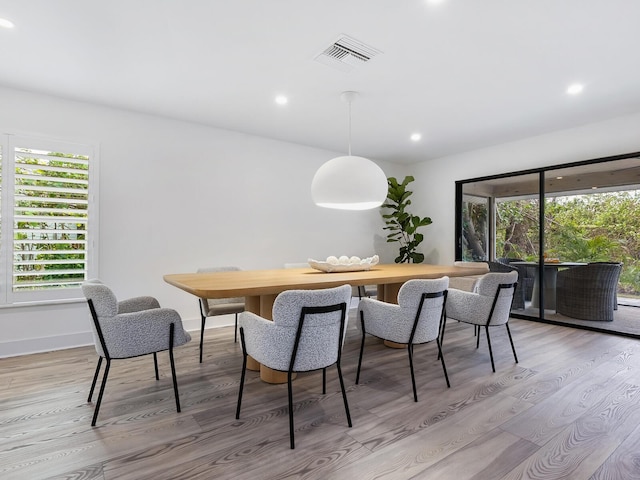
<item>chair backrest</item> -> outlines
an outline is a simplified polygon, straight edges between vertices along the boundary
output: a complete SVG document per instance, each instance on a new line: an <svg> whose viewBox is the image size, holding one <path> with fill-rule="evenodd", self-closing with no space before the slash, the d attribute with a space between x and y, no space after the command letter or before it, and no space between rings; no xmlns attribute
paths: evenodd
<svg viewBox="0 0 640 480"><path fill-rule="evenodd" d="M599 285L606 286L613 284L617 284L622 268L622 263L616 262L592 262L585 265L579 266L560 271L558 275L572 278Z"/></svg>
<svg viewBox="0 0 640 480"><path fill-rule="evenodd" d="M94 343L97 353L102 357L108 357L108 353L107 348L100 323L100 319L115 317L118 313L118 301L111 289L96 279L92 279L82 283L81 288L85 297L88 301L91 312L92 318L91 326L94 339Z"/></svg>
<svg viewBox="0 0 640 480"><path fill-rule="evenodd" d="M498 262L487 261L488 268L490 272L495 272L506 273L519 270L514 266L510 266L509 264Z"/></svg>
<svg viewBox="0 0 640 480"><path fill-rule="evenodd" d="M489 325L499 325L507 323L509 318L515 289L517 285L518 275L517 270L507 273L492 272L483 276L478 282L477 293L482 296L494 298L489 316Z"/></svg>
<svg viewBox="0 0 640 480"><path fill-rule="evenodd" d="M289 354L291 371L308 371L327 367L337 362L340 356L348 321L347 314L351 297L351 288L348 284L339 287L317 290L291 290L280 293L276 298L273 306L272 317L281 334L281 342L279 346L284 354ZM328 310L324 307L337 307L332 310Z"/></svg>
<svg viewBox="0 0 640 480"><path fill-rule="evenodd" d="M118 301L111 289L96 279L84 282L81 286L84 295L87 300L92 300L93 306L99 318L103 317L110 318L118 314Z"/></svg>
<svg viewBox="0 0 640 480"><path fill-rule="evenodd" d="M498 257L500 258L496 258L496 262L508 265L512 262L519 262L524 261L520 258L506 257Z"/></svg>
<svg viewBox="0 0 640 480"><path fill-rule="evenodd" d="M245 300L244 297L229 297L231 298L211 299L200 299L201 302L206 302L205 306L209 308L214 305L218 305L232 303L244 303ZM197 269L196 273L218 272L241 271L240 267L232 266L223 266L219 267L206 267Z"/></svg>
<svg viewBox="0 0 640 480"><path fill-rule="evenodd" d="M446 300L446 293L449 283L449 277L443 277L438 279L421 279L409 280L402 285L398 293L398 301L402 314L402 318L406 320L407 324L413 323L413 330L410 337L411 343L425 343L436 339L439 334L441 321L443 317Z"/></svg>

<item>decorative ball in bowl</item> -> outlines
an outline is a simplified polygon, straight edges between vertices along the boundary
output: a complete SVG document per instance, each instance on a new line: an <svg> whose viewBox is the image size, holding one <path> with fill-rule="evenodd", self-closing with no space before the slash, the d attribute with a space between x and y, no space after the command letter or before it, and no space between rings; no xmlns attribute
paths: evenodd
<svg viewBox="0 0 640 480"><path fill-rule="evenodd" d="M329 273L338 272L363 271L368 270L379 262L379 258L378 255L362 259L356 256L349 257L345 255L339 257L333 256L327 257L326 261L319 261L309 258L308 262L311 267L318 270Z"/></svg>

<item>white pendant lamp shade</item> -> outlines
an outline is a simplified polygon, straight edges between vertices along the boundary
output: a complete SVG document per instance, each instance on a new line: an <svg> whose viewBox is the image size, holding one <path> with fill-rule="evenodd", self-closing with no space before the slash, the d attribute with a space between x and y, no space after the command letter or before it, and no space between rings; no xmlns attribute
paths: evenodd
<svg viewBox="0 0 640 480"><path fill-rule="evenodd" d="M351 102L357 97L357 92L348 91L341 94L341 99L349 104L349 151L347 156L338 157L328 161L319 168L313 178L311 188L312 198L315 204L322 207L349 210L363 210L375 208L381 206L386 199L388 188L386 175L378 165L365 158L351 155Z"/></svg>
<svg viewBox="0 0 640 480"><path fill-rule="evenodd" d="M322 207L350 210L364 210L379 207L385 201L387 194L387 177L380 167L366 158L355 156L341 156L328 161L319 168L314 176L311 187L312 198L315 204Z"/></svg>

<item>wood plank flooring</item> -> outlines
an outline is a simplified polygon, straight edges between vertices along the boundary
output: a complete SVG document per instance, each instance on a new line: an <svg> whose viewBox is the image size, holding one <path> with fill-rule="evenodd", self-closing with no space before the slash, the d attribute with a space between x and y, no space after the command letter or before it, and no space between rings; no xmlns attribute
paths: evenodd
<svg viewBox="0 0 640 480"><path fill-rule="evenodd" d="M510 322L520 362L515 364L504 328L491 329L497 373L492 373L484 334L477 350L472 327L451 321L447 327L444 350L452 388L447 389L434 344L415 347L419 403L413 401L406 351L387 348L378 339L367 337L360 385L354 385L360 336L352 317L343 356L343 369L354 428L347 426L335 368L328 370L327 395L321 395L321 372L300 374L294 383L296 450L289 449L286 385L263 384L255 372L248 372L240 421L234 418L241 364L240 344L234 344L232 327L210 330L206 333L204 363L199 364L197 340L175 350L183 413L176 414L167 353L159 355L161 378L155 382L151 356L113 362L97 426L90 427L93 405L86 400L97 358L93 346L0 360L0 479L74 479L99 480L188 479L452 479L456 480L541 479L640 479L640 340L515 319Z"/></svg>

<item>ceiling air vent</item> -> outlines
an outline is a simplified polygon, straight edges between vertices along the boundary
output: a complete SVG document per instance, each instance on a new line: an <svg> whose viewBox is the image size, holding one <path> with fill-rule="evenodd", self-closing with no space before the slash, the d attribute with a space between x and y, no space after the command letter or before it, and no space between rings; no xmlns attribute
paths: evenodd
<svg viewBox="0 0 640 480"><path fill-rule="evenodd" d="M364 64L382 52L355 39L346 35L341 35L338 39L316 56L314 60L329 66L348 72L356 67Z"/></svg>

